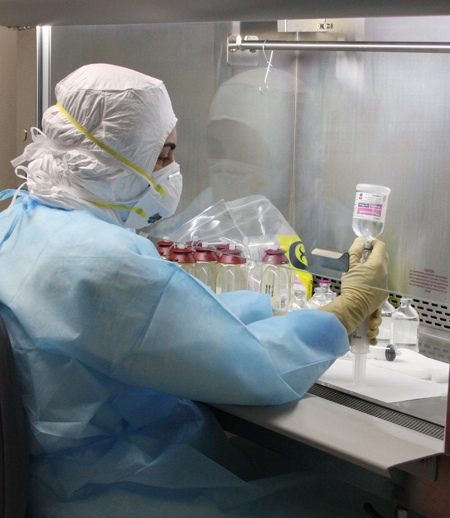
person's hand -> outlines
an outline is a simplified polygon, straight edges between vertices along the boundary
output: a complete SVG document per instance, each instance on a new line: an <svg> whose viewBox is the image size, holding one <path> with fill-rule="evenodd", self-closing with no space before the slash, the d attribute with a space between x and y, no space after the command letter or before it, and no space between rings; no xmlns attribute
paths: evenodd
<svg viewBox="0 0 450 518"><path fill-rule="evenodd" d="M349 336L359 326L364 319L370 315L368 336L374 340L378 332L379 322L379 316L376 312L386 298L388 257L385 248L385 244L379 240L374 240L372 244L373 248L365 263L360 263L364 248L364 241L363 237L357 237L349 250L350 262L349 271L342 276L342 285L341 294L328 304L318 309L334 313L347 330Z"/></svg>
<svg viewBox="0 0 450 518"><path fill-rule="evenodd" d="M378 342L376 337L379 333L379 328L381 324L382 319L381 318L381 307L378 307L369 317L367 332L366 333L368 338L371 345L377 345Z"/></svg>

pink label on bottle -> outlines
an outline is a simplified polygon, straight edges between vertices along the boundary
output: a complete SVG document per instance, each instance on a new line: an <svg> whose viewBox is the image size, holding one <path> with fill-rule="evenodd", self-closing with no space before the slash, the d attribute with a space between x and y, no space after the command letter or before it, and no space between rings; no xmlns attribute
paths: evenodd
<svg viewBox="0 0 450 518"><path fill-rule="evenodd" d="M382 204L362 203L358 203L357 210L358 211L356 211L358 215L364 215L377 217L381 217L382 213Z"/></svg>

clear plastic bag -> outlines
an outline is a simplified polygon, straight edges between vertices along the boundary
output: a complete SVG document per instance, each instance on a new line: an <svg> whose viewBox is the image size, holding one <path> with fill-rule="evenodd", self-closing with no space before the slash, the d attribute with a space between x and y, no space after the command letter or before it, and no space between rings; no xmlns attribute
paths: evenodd
<svg viewBox="0 0 450 518"><path fill-rule="evenodd" d="M308 271L308 263L303 243L278 209L265 197L261 195L254 195L227 202L222 200L209 207L171 233L168 238L175 242L186 243L195 239L212 246L222 243L232 243L237 245L242 251L247 260L248 288L258 292L261 280L261 262L265 249L284 248L290 263L290 267L297 271L297 274L303 282L309 297L312 291L312 276Z"/></svg>

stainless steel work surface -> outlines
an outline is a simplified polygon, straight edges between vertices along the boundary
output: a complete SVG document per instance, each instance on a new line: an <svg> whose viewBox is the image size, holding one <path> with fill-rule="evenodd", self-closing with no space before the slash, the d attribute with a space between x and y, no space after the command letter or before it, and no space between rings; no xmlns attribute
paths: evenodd
<svg viewBox="0 0 450 518"><path fill-rule="evenodd" d="M216 406L223 411L270 430L385 476L389 476L389 471L394 467L424 458L432 457L443 453L444 441L364 413L311 394L308 394L299 401L285 405L264 407L220 405Z"/></svg>

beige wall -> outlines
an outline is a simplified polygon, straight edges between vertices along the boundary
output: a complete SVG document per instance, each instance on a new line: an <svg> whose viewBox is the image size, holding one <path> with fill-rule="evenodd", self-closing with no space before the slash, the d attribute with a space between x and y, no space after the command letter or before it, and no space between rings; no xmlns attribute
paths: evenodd
<svg viewBox="0 0 450 518"><path fill-rule="evenodd" d="M0 27L0 132L0 190L10 187L14 187L15 183L13 169L9 162L16 156L16 66L17 62L16 53L17 32L5 27ZM0 202L0 209L4 209L8 202Z"/></svg>

